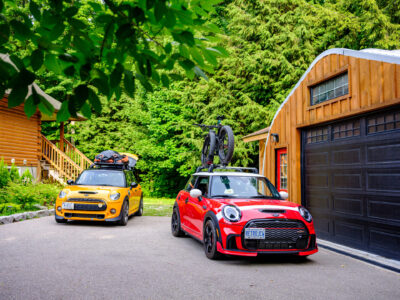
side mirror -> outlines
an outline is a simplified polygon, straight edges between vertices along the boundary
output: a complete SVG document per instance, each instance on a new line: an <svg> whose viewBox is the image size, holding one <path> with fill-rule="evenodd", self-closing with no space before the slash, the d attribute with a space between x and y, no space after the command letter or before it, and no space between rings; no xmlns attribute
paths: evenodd
<svg viewBox="0 0 400 300"><path fill-rule="evenodd" d="M139 185L135 182L131 182L130 188L131 186L131 188L135 188Z"/></svg>
<svg viewBox="0 0 400 300"><path fill-rule="evenodd" d="M74 183L74 181L70 179L68 181L67 179L67 184L70 185Z"/></svg>
<svg viewBox="0 0 400 300"><path fill-rule="evenodd" d="M288 199L289 196L287 192L282 191L280 192L279 193L282 199L283 198L284 200Z"/></svg>
<svg viewBox="0 0 400 300"><path fill-rule="evenodd" d="M201 190L197 189L192 189L190 192L190 196L193 198L198 198L202 196L202 194Z"/></svg>

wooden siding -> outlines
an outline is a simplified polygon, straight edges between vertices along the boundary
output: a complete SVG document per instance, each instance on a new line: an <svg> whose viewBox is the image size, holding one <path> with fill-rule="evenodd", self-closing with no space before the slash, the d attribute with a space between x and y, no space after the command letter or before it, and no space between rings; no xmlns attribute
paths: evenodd
<svg viewBox="0 0 400 300"><path fill-rule="evenodd" d="M0 102L0 160L2 157L9 166L11 163L11 159L14 158L16 166L24 166L23 160L27 161L26 166L30 166L37 167L39 163L40 153L40 136L41 128L40 113L38 112L29 119L25 116L23 104L17 107L11 109L7 107L7 101L4 97Z"/></svg>
<svg viewBox="0 0 400 300"><path fill-rule="evenodd" d="M276 117L269 133L279 133L279 142L275 143L269 137L264 162L264 143L260 143L260 171L265 168L264 174L276 185L276 149L288 147L288 191L290 200L301 204L301 128L364 113L400 103L400 65L363 59L336 54L331 54L318 61L289 98ZM344 96L315 105L310 107L310 86L348 70L349 86L349 94Z"/></svg>

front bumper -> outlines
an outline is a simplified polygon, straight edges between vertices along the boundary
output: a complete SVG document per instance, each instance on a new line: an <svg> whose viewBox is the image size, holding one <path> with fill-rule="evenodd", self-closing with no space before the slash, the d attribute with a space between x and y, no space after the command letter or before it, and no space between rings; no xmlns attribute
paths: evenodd
<svg viewBox="0 0 400 300"><path fill-rule="evenodd" d="M65 201L57 200L55 207L55 217L58 219L74 220L97 221L104 221L111 222L121 220L121 215L122 201L102 201L103 204L101 208L96 209L94 205L84 201L78 202L74 202L75 209L72 210L68 209L62 209L62 203ZM112 208L116 213L111 213ZM61 210L58 210L60 206Z"/></svg>
<svg viewBox="0 0 400 300"><path fill-rule="evenodd" d="M246 223L239 224L227 223L223 221L219 223L219 237L217 245L217 250L221 253L230 255L251 256L256 256L260 254L290 254L302 256L306 256L318 252L318 249L315 232L313 224L307 224L299 220L276 219L251 220ZM259 221L263 223L266 221L278 222L293 222L302 223L304 227L301 233L296 234L300 231L300 228L292 228L293 232L295 235L287 232L291 230L291 228L279 228L280 226L273 228L266 228L266 237L258 243L254 243L255 240L245 240L244 235L244 230L250 223L254 224L254 221ZM280 235L280 230L282 230L282 235Z"/></svg>

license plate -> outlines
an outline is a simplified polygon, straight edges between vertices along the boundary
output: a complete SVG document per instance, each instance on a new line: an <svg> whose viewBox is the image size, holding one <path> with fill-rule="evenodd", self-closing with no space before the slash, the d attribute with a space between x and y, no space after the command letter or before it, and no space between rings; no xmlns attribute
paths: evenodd
<svg viewBox="0 0 400 300"><path fill-rule="evenodd" d="M265 239L265 229L261 228L246 228L245 231L245 239Z"/></svg>
<svg viewBox="0 0 400 300"><path fill-rule="evenodd" d="M62 209L70 210L74 210L74 203L68 202L63 202L62 205Z"/></svg>

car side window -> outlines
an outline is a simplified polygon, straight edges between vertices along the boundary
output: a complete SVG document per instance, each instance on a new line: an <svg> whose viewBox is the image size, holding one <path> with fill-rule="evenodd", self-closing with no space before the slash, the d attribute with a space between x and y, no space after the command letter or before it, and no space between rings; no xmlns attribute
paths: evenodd
<svg viewBox="0 0 400 300"><path fill-rule="evenodd" d="M126 187L130 187L130 185L132 181L131 175L129 171L125 171L124 174L125 172L126 183Z"/></svg>
<svg viewBox="0 0 400 300"><path fill-rule="evenodd" d="M190 192L191 189L193 189L197 178L197 176L191 176L191 177L187 183L185 189L186 191Z"/></svg>
<svg viewBox="0 0 400 300"><path fill-rule="evenodd" d="M202 194L202 195L207 197L208 195L209 181L209 177L207 176L202 176L197 180L196 187L197 189L201 190Z"/></svg>

